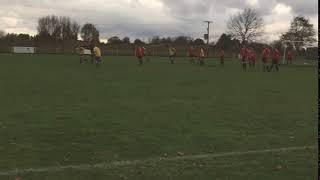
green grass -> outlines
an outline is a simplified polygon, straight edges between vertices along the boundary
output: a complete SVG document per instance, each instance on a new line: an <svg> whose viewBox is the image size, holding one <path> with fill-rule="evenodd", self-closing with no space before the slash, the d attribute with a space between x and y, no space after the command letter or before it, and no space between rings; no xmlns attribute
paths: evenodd
<svg viewBox="0 0 320 180"><path fill-rule="evenodd" d="M36 168L64 165L90 164L128 160L140 160L162 157L165 153L169 157L176 157L178 152L182 152L186 155L191 155L271 149L287 147L314 146L317 141L317 85L316 81L317 73L315 67L292 66L282 66L279 73L262 73L260 66L245 73L241 71L238 60L228 61L223 69L212 58L204 68L191 64L182 58L178 59L176 65L171 65L166 58L151 58L151 61L139 67L134 57L104 57L104 65L98 70L92 64L79 65L77 56L47 55L0 55L0 173L15 169ZM232 157L211 158L199 160L174 161L123 167L115 167L107 169L67 170L56 172L26 173L18 174L25 180L46 180L130 179L209 179L233 180L268 179L316 179L316 150L303 150L283 153L270 153ZM0 175L0 179L13 179L14 175ZM283 168L277 169L280 164Z"/></svg>

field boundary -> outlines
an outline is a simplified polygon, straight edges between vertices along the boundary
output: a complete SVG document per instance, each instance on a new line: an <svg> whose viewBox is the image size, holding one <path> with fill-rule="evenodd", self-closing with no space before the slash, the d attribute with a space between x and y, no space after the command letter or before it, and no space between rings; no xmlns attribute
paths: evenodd
<svg viewBox="0 0 320 180"><path fill-rule="evenodd" d="M133 166L141 164L155 163L173 161L194 160L205 159L218 158L234 156L252 155L257 154L273 153L288 152L294 151L313 150L317 150L317 146L302 146L298 147L289 147L274 149L255 150L247 151L216 153L192 155L172 157L165 158L161 157L141 160L116 161L112 162L106 162L94 164L86 164L72 165L58 166L54 166L35 168L17 169L5 171L0 171L0 176L9 176L22 174L27 173L37 173L54 172L58 172L71 169L75 170L79 170L86 171L92 169L107 169L125 166Z"/></svg>

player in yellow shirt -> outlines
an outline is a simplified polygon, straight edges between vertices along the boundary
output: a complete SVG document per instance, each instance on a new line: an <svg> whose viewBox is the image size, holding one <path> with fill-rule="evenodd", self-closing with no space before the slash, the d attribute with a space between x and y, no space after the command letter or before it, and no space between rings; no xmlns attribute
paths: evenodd
<svg viewBox="0 0 320 180"><path fill-rule="evenodd" d="M175 62L176 53L176 49L173 47L169 47L169 58L171 62L171 64L174 64Z"/></svg>
<svg viewBox="0 0 320 180"><path fill-rule="evenodd" d="M101 51L99 47L95 46L93 49L94 57L96 66L99 67L100 66L102 62L102 58Z"/></svg>

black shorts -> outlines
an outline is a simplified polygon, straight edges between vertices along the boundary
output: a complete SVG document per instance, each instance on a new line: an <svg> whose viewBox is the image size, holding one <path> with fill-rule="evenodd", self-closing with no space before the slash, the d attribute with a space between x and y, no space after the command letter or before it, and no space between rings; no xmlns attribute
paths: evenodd
<svg viewBox="0 0 320 180"><path fill-rule="evenodd" d="M102 58L101 57L97 57L96 55L95 60L96 63L101 63L102 62Z"/></svg>

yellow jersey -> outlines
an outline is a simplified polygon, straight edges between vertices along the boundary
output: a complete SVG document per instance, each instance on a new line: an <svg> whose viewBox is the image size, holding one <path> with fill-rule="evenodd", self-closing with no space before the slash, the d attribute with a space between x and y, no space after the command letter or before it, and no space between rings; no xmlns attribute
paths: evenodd
<svg viewBox="0 0 320 180"><path fill-rule="evenodd" d="M101 57L101 52L100 48L96 47L94 47L93 51L95 56L97 57Z"/></svg>

